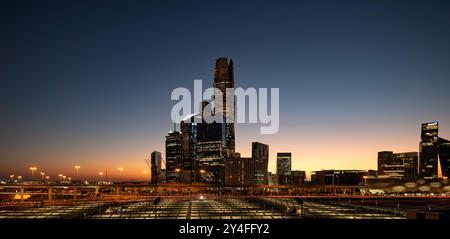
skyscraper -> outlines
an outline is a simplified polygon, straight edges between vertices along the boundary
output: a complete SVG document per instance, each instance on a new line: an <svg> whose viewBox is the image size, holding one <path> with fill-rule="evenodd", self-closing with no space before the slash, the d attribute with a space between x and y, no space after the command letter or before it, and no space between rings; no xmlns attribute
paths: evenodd
<svg viewBox="0 0 450 239"><path fill-rule="evenodd" d="M222 107L221 109L216 109L216 114L221 114L223 118L222 131L222 140L224 143L224 148L226 156L233 156L235 151L235 133L234 124L235 114L234 107L235 109L234 100L231 102L227 101L226 90L228 88L234 88L234 77L233 62L231 59L228 63L228 58L220 58L216 60L213 87L218 89L222 94L223 98ZM234 99L234 94L228 97L231 97ZM233 122L229 122L232 118Z"/></svg>
<svg viewBox="0 0 450 239"><path fill-rule="evenodd" d="M391 151L380 151L382 152L378 152L377 167L378 165L378 175L385 175L384 168L385 170L385 166L383 165L392 164L393 160L393 152Z"/></svg>
<svg viewBox="0 0 450 239"><path fill-rule="evenodd" d="M293 170L291 173L291 178L289 183L292 185L297 186L304 186L304 184L306 176L306 172L304 171Z"/></svg>
<svg viewBox="0 0 450 239"><path fill-rule="evenodd" d="M186 183L195 182L196 180L197 156L196 158L197 135L197 124L195 120L196 117L199 117L198 114L194 114L187 117L180 122L181 139L182 151L182 160L180 173L180 177L181 181Z"/></svg>
<svg viewBox="0 0 450 239"><path fill-rule="evenodd" d="M421 131L420 154L420 176L426 179L437 178L438 176L438 122L432 122L428 123L423 123L421 127Z"/></svg>
<svg viewBox="0 0 450 239"><path fill-rule="evenodd" d="M393 153L392 151L382 151L378 153L378 176L382 177L397 178L401 179L402 178L412 179L417 177L418 173L418 153L416 152Z"/></svg>
<svg viewBox="0 0 450 239"><path fill-rule="evenodd" d="M196 163L195 178L197 182L204 182L214 184L224 184L224 142L222 139L222 124L217 122L207 123L202 116L201 123L196 123L196 145L195 149L196 159ZM209 102L203 101L201 108L201 115Z"/></svg>
<svg viewBox="0 0 450 239"><path fill-rule="evenodd" d="M173 131L170 131L166 137L166 182L176 182L180 181L180 175L182 163L182 153L181 136L181 132L177 131L175 125Z"/></svg>
<svg viewBox="0 0 450 239"><path fill-rule="evenodd" d="M418 153L416 152L404 152L402 153L396 153L392 156L394 156L394 161L396 162L400 162L403 167L404 171L403 174L403 178L408 179L413 179L417 178L418 174Z"/></svg>
<svg viewBox="0 0 450 239"><path fill-rule="evenodd" d="M216 60L213 87L218 89L222 95L222 107L215 108L215 114L219 115L223 118L223 122L206 123L204 119L196 126L197 131L196 138L197 136L195 151L196 156L195 173L195 178L201 181L214 184L223 184L225 177L225 161L227 157L234 157L235 149L234 112L234 107L233 102L227 102L226 88L234 88L234 84L233 63L231 59L228 63L228 58L220 58ZM209 102L202 102L202 113L204 108ZM234 99L234 93L231 97ZM233 122L229 121L233 118ZM216 94L216 99L218 99Z"/></svg>
<svg viewBox="0 0 450 239"><path fill-rule="evenodd" d="M434 121L436 122L423 123L421 129L420 156L420 174L423 178L427 179L444 177L448 177L450 173L450 141L442 138L438 137L438 122Z"/></svg>
<svg viewBox="0 0 450 239"><path fill-rule="evenodd" d="M439 159L441 170L441 175L439 176L445 177L449 177L450 175L450 141L442 138L439 138L438 141L438 151Z"/></svg>
<svg viewBox="0 0 450 239"><path fill-rule="evenodd" d="M161 171L161 166L162 160L161 153L157 151L155 151L151 153L151 182L152 184L156 184L162 182Z"/></svg>
<svg viewBox="0 0 450 239"><path fill-rule="evenodd" d="M288 184L289 178L291 174L291 153L277 153L277 163L276 172L279 184Z"/></svg>
<svg viewBox="0 0 450 239"><path fill-rule="evenodd" d="M256 186L255 174L256 164L253 158L241 157L238 155L226 158L225 165L225 186Z"/></svg>
<svg viewBox="0 0 450 239"><path fill-rule="evenodd" d="M255 160L255 176L256 184L259 185L263 184L266 185L268 184L268 163L269 151L269 147L268 145L257 142L253 142L252 145L252 158L254 162Z"/></svg>

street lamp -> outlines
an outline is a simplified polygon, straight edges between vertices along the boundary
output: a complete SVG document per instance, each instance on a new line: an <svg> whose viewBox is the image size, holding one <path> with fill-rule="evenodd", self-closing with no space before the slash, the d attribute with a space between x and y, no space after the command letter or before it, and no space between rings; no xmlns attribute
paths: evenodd
<svg viewBox="0 0 450 239"><path fill-rule="evenodd" d="M199 173L200 171L200 180L203 181L204 181L204 176L206 172L206 170L204 169L200 169Z"/></svg>
<svg viewBox="0 0 450 239"><path fill-rule="evenodd" d="M44 180L45 173L41 172L40 171L41 179Z"/></svg>
<svg viewBox="0 0 450 239"><path fill-rule="evenodd" d="M122 174L122 171L125 169L123 167L119 167L118 169L119 173L120 178Z"/></svg>
<svg viewBox="0 0 450 239"><path fill-rule="evenodd" d="M34 177L34 173L37 168L35 167L30 167L29 169L31 170L32 176L32 180Z"/></svg>
<svg viewBox="0 0 450 239"><path fill-rule="evenodd" d="M182 171L178 168L176 168L175 171L177 174L177 181L180 181L179 176L179 172Z"/></svg>
<svg viewBox="0 0 450 239"><path fill-rule="evenodd" d="M120 167L119 169L118 167L118 171L121 173L124 169L125 168Z"/></svg>
<svg viewBox="0 0 450 239"><path fill-rule="evenodd" d="M78 171L79 173L80 166L77 165L73 167L76 169L76 176L78 176Z"/></svg>
<svg viewBox="0 0 450 239"><path fill-rule="evenodd" d="M63 180L62 179L62 176L64 175L61 174L57 175L59 176L59 181Z"/></svg>

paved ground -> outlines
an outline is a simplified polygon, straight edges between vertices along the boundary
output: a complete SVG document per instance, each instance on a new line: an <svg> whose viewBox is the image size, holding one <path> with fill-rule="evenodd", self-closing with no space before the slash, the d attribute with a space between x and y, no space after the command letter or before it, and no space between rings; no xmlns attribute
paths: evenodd
<svg viewBox="0 0 450 239"><path fill-rule="evenodd" d="M301 219L302 215L301 210L301 204L294 199L290 198L283 199L281 198L263 198L250 200L238 199L204 200L162 200L156 210L156 215L157 219ZM103 203L93 203L77 205L57 206L47 206L31 208L17 209L0 209L0 218L6 219L19 218L76 218L99 219L155 219L155 210L153 202L138 202L117 204ZM374 210L373 208L357 207L353 205L324 203L320 202L305 201L303 205L303 218L310 218L360 219L400 219L405 217L402 215L393 213L389 211Z"/></svg>

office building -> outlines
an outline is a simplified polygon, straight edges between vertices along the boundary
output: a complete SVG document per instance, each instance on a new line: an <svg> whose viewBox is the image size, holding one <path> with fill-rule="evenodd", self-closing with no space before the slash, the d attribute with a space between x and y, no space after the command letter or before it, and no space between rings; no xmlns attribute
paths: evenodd
<svg viewBox="0 0 450 239"><path fill-rule="evenodd" d="M392 178L403 179L413 179L417 177L418 173L418 153L416 152L393 153L392 151L382 151L378 153L378 177Z"/></svg>
<svg viewBox="0 0 450 239"><path fill-rule="evenodd" d="M302 171L294 170L292 171L291 172L290 185L297 186L304 186L305 182L306 175L305 171Z"/></svg>
<svg viewBox="0 0 450 239"><path fill-rule="evenodd" d="M166 182L180 182L180 174L182 166L182 153L181 136L181 132L177 131L175 125L173 131L170 131L166 138L165 147L166 145Z"/></svg>
<svg viewBox="0 0 450 239"><path fill-rule="evenodd" d="M445 139L438 137L439 126L438 122L432 122L428 123L423 123L421 129L420 154L419 158L420 166L420 175L422 178L429 179L445 177L448 177L450 172L450 164L449 141Z"/></svg>
<svg viewBox="0 0 450 239"><path fill-rule="evenodd" d="M321 170L319 171L313 171L311 174L311 183L314 185L357 185L364 182L364 176L368 176L368 172L363 170Z"/></svg>
<svg viewBox="0 0 450 239"><path fill-rule="evenodd" d="M194 114L186 117L180 122L181 140L182 150L182 158L180 174L180 178L181 182L186 183L197 182L198 177L197 166L196 148L197 146L197 127L196 118L201 116L198 114Z"/></svg>
<svg viewBox="0 0 450 239"><path fill-rule="evenodd" d="M429 123L423 123L421 127L420 155L420 176L426 179L438 178L438 154L437 150L438 142L438 122L431 122Z"/></svg>
<svg viewBox="0 0 450 239"><path fill-rule="evenodd" d="M162 172L161 173L162 166L161 168L162 158L161 153L157 151L155 151L151 153L151 183L154 184L161 183L162 181L162 176L161 178Z"/></svg>
<svg viewBox="0 0 450 239"><path fill-rule="evenodd" d="M267 185L268 183L268 165L269 151L269 147L268 145L257 142L253 142L252 145L252 158L256 165L255 176L256 184L259 185Z"/></svg>
<svg viewBox="0 0 450 239"><path fill-rule="evenodd" d="M277 153L277 157L276 172L278 179L278 184L288 184L289 182L289 177L291 174L291 161L292 154L290 153Z"/></svg>
<svg viewBox="0 0 450 239"><path fill-rule="evenodd" d="M438 143L438 153L441 171L441 177L447 177L447 179L450 175L450 141L442 138L439 138Z"/></svg>
<svg viewBox="0 0 450 239"><path fill-rule="evenodd" d="M255 177L256 165L255 161L251 158L245 157L228 157L225 162L225 186L255 186L256 182Z"/></svg>
<svg viewBox="0 0 450 239"><path fill-rule="evenodd" d="M235 111L234 110L235 106L233 102L227 102L226 89L229 88L234 88L234 76L233 61L226 58L220 58L216 60L213 87L217 89L221 92L223 98L222 107L221 109L216 109L216 114L222 115L223 119L222 130L222 138L224 149L224 156L233 156L235 151L235 126L234 128ZM234 99L234 94L233 96L228 96Z"/></svg>

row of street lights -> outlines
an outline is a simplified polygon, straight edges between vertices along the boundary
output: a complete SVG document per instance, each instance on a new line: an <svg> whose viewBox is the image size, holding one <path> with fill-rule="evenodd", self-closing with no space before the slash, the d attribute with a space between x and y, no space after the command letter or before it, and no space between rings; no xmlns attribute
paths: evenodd
<svg viewBox="0 0 450 239"><path fill-rule="evenodd" d="M72 177L68 177L60 173L58 176L59 177L59 181L67 180L71 181ZM38 168L34 166L33 166L28 169L31 171L31 178L34 179L34 175ZM44 180L48 180L51 178L43 172L40 172L41 178L44 182ZM81 166L77 165L75 165L74 168L76 171L76 177L78 177L79 171L81 168ZM122 173L124 170L123 166L116 169L119 171L119 175L122 176ZM104 175L106 176L104 172L99 172L98 174L100 177L101 179ZM178 168L175 169L175 170L179 178L179 174L181 170ZM201 175L203 175L207 172L203 169L201 169L200 172ZM147 170L143 170L142 172L144 175L148 174L148 171ZM11 180L13 180L14 176L15 175L10 175ZM18 176L18 179L22 179L22 176Z"/></svg>
<svg viewBox="0 0 450 239"><path fill-rule="evenodd" d="M29 168L30 171L31 169L31 178L34 179L34 175L36 170L37 170L37 167L34 166ZM63 178L64 180L66 179L71 180L71 178L66 176L62 174L57 175L59 176L60 182ZM81 166L77 165L74 166L74 167L76 171L76 177L78 177L79 171L81 168ZM42 179L50 179L50 177L49 176L45 176L45 174L44 172L40 172ZM119 175L121 176L124 169L123 167L120 167L116 169L119 171ZM97 173L101 176L102 176L105 174L102 172ZM147 171L145 170L144 169L143 174L147 174ZM13 179L14 177L14 175L10 175L10 178ZM18 178L22 179L22 176L18 176Z"/></svg>

